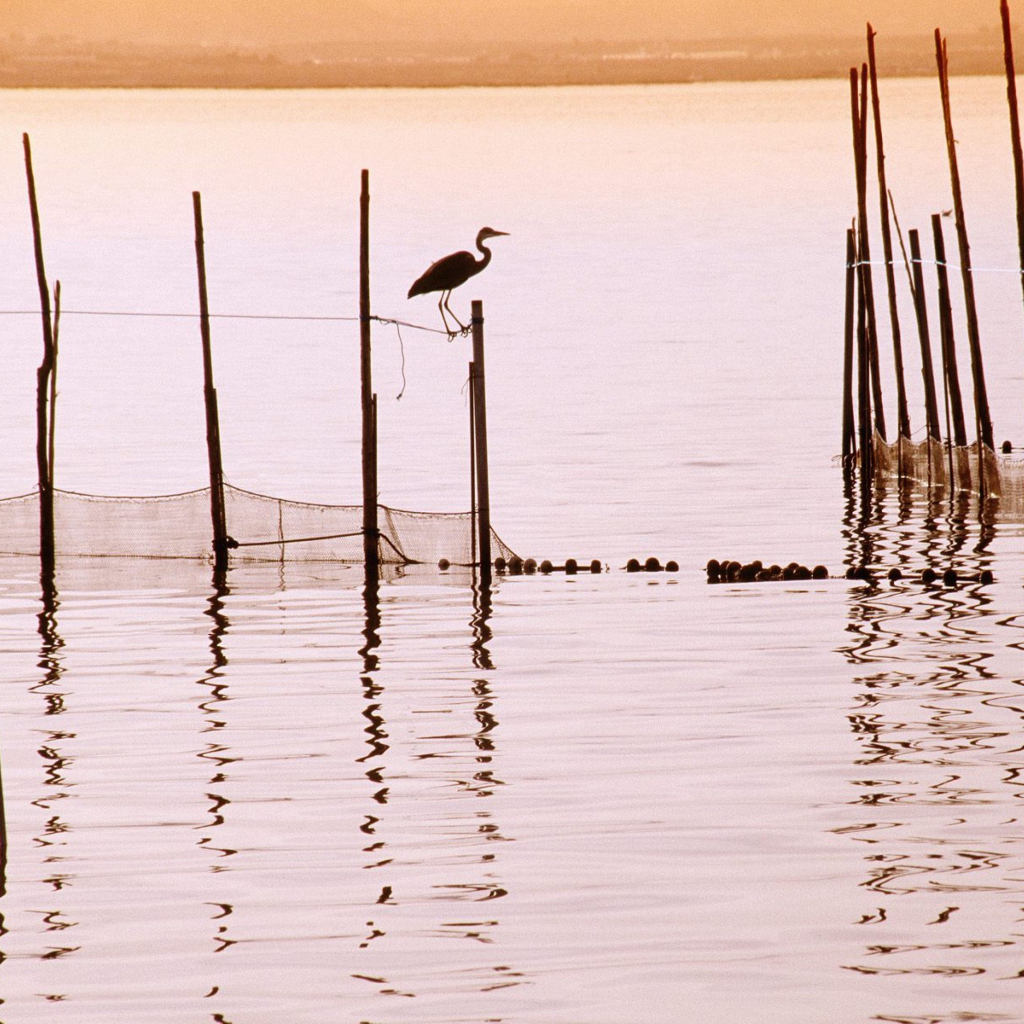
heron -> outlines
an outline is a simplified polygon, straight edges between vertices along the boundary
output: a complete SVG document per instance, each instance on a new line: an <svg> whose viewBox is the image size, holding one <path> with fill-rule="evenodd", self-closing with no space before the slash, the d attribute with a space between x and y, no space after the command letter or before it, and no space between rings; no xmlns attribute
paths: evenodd
<svg viewBox="0 0 1024 1024"><path fill-rule="evenodd" d="M448 255L436 261L414 282L409 291L408 298L440 290L441 296L438 305L446 330L450 335L454 334L445 315L445 310L452 315L463 332L467 329L453 312L448 304L451 291L485 269L492 258L491 250L483 244L488 239L509 234L484 226L477 234L476 247L484 256L480 261L471 252L463 250Z"/></svg>

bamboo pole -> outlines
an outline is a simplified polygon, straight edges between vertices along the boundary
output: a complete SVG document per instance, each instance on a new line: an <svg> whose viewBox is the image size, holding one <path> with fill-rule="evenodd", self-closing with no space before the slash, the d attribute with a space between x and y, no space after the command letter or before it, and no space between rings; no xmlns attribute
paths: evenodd
<svg viewBox="0 0 1024 1024"><path fill-rule="evenodd" d="M479 543L478 547L481 573L481 585L485 587L491 583L491 552L489 478L487 439L483 305L480 300L473 300L471 305L474 375L474 412L476 456L477 511Z"/></svg>
<svg viewBox="0 0 1024 1024"><path fill-rule="evenodd" d="M876 34L869 23L867 33L872 110L873 115L880 208L880 218L895 369L898 409L899 435L908 439L911 435L911 431L905 382L901 332L898 314L888 195L885 171L885 162L874 39Z"/></svg>
<svg viewBox="0 0 1024 1024"><path fill-rule="evenodd" d="M1024 155L1022 149L1016 86L1016 80L1008 0L1002 0L1000 5L1004 47L1004 61L1007 84L1007 91L1014 172L1016 203L1016 214L1022 291L1024 291Z"/></svg>
<svg viewBox="0 0 1024 1024"><path fill-rule="evenodd" d="M927 432L929 439L941 442L941 433L934 376L927 308L919 235L918 230L914 229L909 232L913 279L913 294L920 345L922 364L922 375L925 397Z"/></svg>
<svg viewBox="0 0 1024 1024"><path fill-rule="evenodd" d="M875 310L870 262L870 250L867 211L867 184L866 179L867 157L866 134L867 108L867 65L864 64L859 79L856 68L850 68L851 94L851 107L858 206L858 261L861 267L860 274L864 291L867 339L871 380L875 431L885 440L886 428L882 398L878 354Z"/></svg>
<svg viewBox="0 0 1024 1024"><path fill-rule="evenodd" d="M34 252L41 309L43 338L43 359L37 371L37 463L40 506L40 559L44 576L52 575L55 565L54 511L53 502L52 473L49 463L49 391L54 359L53 327L49 288L47 282L43 254L40 221L29 137L27 133L22 135L34 246Z"/></svg>
<svg viewBox="0 0 1024 1024"><path fill-rule="evenodd" d="M193 198L195 241L200 309L200 321L203 356L204 380L204 398L206 414L206 429L211 495L211 516L213 532L213 545L215 569L222 572L228 565L228 541L223 484L223 474L219 427L219 415L213 377L211 337L206 272L203 222L200 192L194 191Z"/></svg>
<svg viewBox="0 0 1024 1024"><path fill-rule="evenodd" d="M936 55L944 120L963 286L976 409L981 442L994 449L993 431L988 401L982 358L969 243L966 226L951 114L946 42L936 28L935 33Z"/></svg>
<svg viewBox="0 0 1024 1024"><path fill-rule="evenodd" d="M856 448L854 417L853 382L854 346L855 320L856 248L854 231L847 228L846 251L845 324L844 341L844 358L842 412L842 463L844 476L848 481L852 474Z"/></svg>
<svg viewBox="0 0 1024 1024"><path fill-rule="evenodd" d="M948 393L952 420L951 444L961 447L966 446L967 440L955 345L952 312L943 233L940 216L936 214L932 216L932 222L938 284L942 350L944 377Z"/></svg>
<svg viewBox="0 0 1024 1024"><path fill-rule="evenodd" d="M375 398L372 388L372 368L369 243L369 215L370 199L368 170L361 171L359 281L361 403L362 411L362 462L364 559L367 571L376 572L379 562L379 534L376 430L374 420Z"/></svg>

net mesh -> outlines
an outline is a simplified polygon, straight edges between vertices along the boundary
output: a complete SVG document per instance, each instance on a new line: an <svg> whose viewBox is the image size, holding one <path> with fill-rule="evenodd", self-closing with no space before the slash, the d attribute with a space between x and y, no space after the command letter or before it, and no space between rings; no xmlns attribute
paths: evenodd
<svg viewBox="0 0 1024 1024"><path fill-rule="evenodd" d="M62 490L54 490L54 526L56 555L72 556L198 559L212 561L212 535L209 488L165 496L127 497L97 496ZM231 551L232 561L316 561L363 562L362 507L306 503L268 496L224 485L227 532L239 545ZM380 561L385 564L436 563L444 558L454 565L467 565L474 561L472 513L417 513L379 505ZM39 555L39 495L34 493L0 500L0 553L7 555ZM492 557L512 558L514 554L492 529Z"/></svg>
<svg viewBox="0 0 1024 1024"><path fill-rule="evenodd" d="M902 437L894 442L887 442L875 434L873 446L876 479L904 479L938 491L953 491L984 496L998 502L998 512L1001 518L1024 522L1024 459L1018 456L997 453L987 446L977 442L966 446L950 446L932 439L916 442Z"/></svg>

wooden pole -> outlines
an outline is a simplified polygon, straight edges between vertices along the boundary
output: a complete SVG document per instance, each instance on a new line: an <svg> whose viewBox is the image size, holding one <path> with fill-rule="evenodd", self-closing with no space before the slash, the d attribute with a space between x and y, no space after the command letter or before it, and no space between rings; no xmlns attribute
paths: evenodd
<svg viewBox="0 0 1024 1024"><path fill-rule="evenodd" d="M881 121L874 39L876 34L869 23L867 33L872 110L873 114L883 247L896 378L899 431L900 436L910 438L911 432L904 373L901 332L898 314L888 195L885 171L885 161Z"/></svg>
<svg viewBox="0 0 1024 1024"><path fill-rule="evenodd" d="M920 345L922 364L922 374L925 396L927 435L931 440L941 441L941 432L937 402L927 309L919 235L918 230L914 229L909 232L913 279L913 294Z"/></svg>
<svg viewBox="0 0 1024 1024"><path fill-rule="evenodd" d="M858 205L858 259L864 291L867 338L871 379L875 431L885 440L886 430L879 368L875 311L870 260L870 250L867 211L867 189L866 176L867 160L866 137L867 105L867 65L864 64L859 79L856 68L850 68L851 94L851 106Z"/></svg>
<svg viewBox="0 0 1024 1024"><path fill-rule="evenodd" d="M938 284L942 350L944 374L950 405L953 430L950 443L960 447L966 446L967 440L956 354L950 294L943 234L940 215L934 214L932 222Z"/></svg>
<svg viewBox="0 0 1024 1024"><path fill-rule="evenodd" d="M55 445L55 427L57 388L57 375L59 356L59 334L61 307L61 282L57 279L54 288L53 333L53 364L50 376L48 437L47 441L48 451L47 463L48 467L48 481L52 491L54 485Z"/></svg>
<svg viewBox="0 0 1024 1024"><path fill-rule="evenodd" d="M1022 291L1024 291L1024 156L1022 148L1017 97L1015 68L1012 41L1010 14L1008 0L1002 0L1000 5L1004 47L1004 60L1007 83L1007 92L1014 171L1018 241Z"/></svg>
<svg viewBox="0 0 1024 1024"><path fill-rule="evenodd" d="M477 509L479 541L478 545L482 586L489 586L491 579L491 555L489 478L487 440L483 306L481 301L473 300L471 305L474 375L474 409L476 457Z"/></svg>
<svg viewBox="0 0 1024 1024"><path fill-rule="evenodd" d="M222 571L228 566L228 541L223 484L223 474L219 427L219 417L216 392L213 377L211 336L206 274L204 235L200 192L194 191L193 198L195 241L200 309L200 321L203 356L204 378L204 397L206 416L206 432L209 464L211 513L215 570Z"/></svg>
<svg viewBox="0 0 1024 1024"><path fill-rule="evenodd" d="M853 229L847 229L844 354L842 413L842 464L845 479L849 479L852 473L856 447L854 419L853 378L855 321L856 247L855 237Z"/></svg>
<svg viewBox="0 0 1024 1024"><path fill-rule="evenodd" d="M865 509L869 507L873 480L874 466L873 434L871 419L871 377L864 280L864 267L858 250L857 257L857 345L858 367L858 427L860 458L860 484L862 504Z"/></svg>
<svg viewBox="0 0 1024 1024"><path fill-rule="evenodd" d="M2 778L2 770L0 770L0 898L7 895L7 871L9 855L9 843L6 820L6 814Z"/></svg>
<svg viewBox="0 0 1024 1024"><path fill-rule="evenodd" d="M475 567L477 560L477 463L476 436L475 396L476 388L476 373L475 364L471 361L469 365L469 383L470 452L471 458L470 472L471 492L470 512L471 526L471 564Z"/></svg>
<svg viewBox="0 0 1024 1024"><path fill-rule="evenodd" d="M376 434L374 420L375 396L372 389L372 368L369 247L369 216L370 198L368 169L361 172L359 284L361 403L362 409L362 459L364 559L367 571L376 572L379 562L379 542L377 456Z"/></svg>
<svg viewBox="0 0 1024 1024"><path fill-rule="evenodd" d="M993 430L989 408L982 358L969 243L966 226L954 135L951 117L947 51L945 42L937 28L935 32L936 55L945 128L962 276L975 399L981 441L990 448L994 448Z"/></svg>
<svg viewBox="0 0 1024 1024"><path fill-rule="evenodd" d="M47 282L43 255L40 220L35 185L29 135L24 133L23 142L38 288L40 296L43 337L43 359L37 371L37 463L40 506L40 557L43 576L52 575L55 565L54 510L53 503L52 472L49 462L49 403L50 381L54 360L53 328L49 288Z"/></svg>

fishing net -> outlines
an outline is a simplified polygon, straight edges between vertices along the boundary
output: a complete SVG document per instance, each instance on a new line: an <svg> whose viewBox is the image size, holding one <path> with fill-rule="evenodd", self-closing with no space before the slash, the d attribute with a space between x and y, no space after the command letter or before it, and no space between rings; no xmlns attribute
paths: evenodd
<svg viewBox="0 0 1024 1024"><path fill-rule="evenodd" d="M987 446L977 442L966 446L951 446L931 439L915 442L904 438L888 443L875 434L873 446L876 479L903 479L938 492L951 491L979 495L998 502L998 515L1007 520L1024 521L1024 459L1018 456L997 453Z"/></svg>
<svg viewBox="0 0 1024 1024"><path fill-rule="evenodd" d="M151 497L108 497L58 490L54 492L55 549L57 556L84 556L195 559L212 561L210 490L205 488L184 493ZM268 496L224 485L227 530L239 547L231 549L231 561L363 562L362 507L304 503ZM472 513L417 513L379 505L380 561L385 564L434 563L446 558L452 565L466 565L474 561ZM33 493L0 500L0 555L39 555L39 496ZM492 529L492 557L512 558L514 554Z"/></svg>

